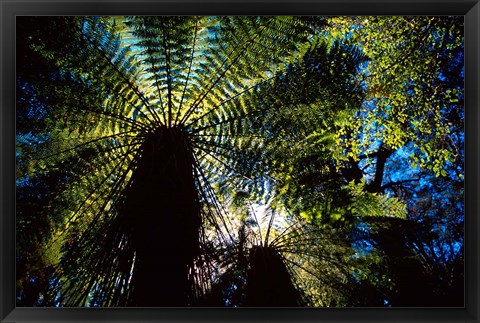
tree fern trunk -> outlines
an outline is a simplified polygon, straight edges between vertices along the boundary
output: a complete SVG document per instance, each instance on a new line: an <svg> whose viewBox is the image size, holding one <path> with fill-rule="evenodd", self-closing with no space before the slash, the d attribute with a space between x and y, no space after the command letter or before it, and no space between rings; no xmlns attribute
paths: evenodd
<svg viewBox="0 0 480 323"><path fill-rule="evenodd" d="M250 268L247 277L246 306L277 307L294 307L299 306L300 295L293 284L289 273L281 257L276 250L270 247L258 246L254 246L250 251Z"/></svg>
<svg viewBox="0 0 480 323"><path fill-rule="evenodd" d="M125 204L123 208L126 229L130 231L135 252L135 261L132 282L133 289L132 306L189 306L188 290L192 290L189 285L188 271L198 250L199 239L198 234L200 223L199 209L195 191L193 172L193 155L186 135L178 129L163 128L155 135L145 141L142 148L142 153L132 179L132 184L127 192Z"/></svg>

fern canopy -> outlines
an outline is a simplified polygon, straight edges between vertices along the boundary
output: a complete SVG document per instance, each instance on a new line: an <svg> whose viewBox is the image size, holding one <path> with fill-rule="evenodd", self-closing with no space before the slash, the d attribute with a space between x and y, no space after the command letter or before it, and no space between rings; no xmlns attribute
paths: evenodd
<svg viewBox="0 0 480 323"><path fill-rule="evenodd" d="M372 218L392 218L409 224L408 203L392 190L397 182L382 186L386 161L404 146L417 145L416 158L436 145L419 145L423 136L444 141L450 130L438 130L433 136L404 127L407 135L394 137L404 123L399 123L383 142L379 138L382 126L366 130L358 122L359 115L367 113L369 123L381 122L385 126L395 118L388 105L401 99L403 88L397 91L391 83L390 101L379 103L378 115L372 105L379 95L379 71L389 60L375 62L370 44L361 43L356 33L368 29L361 21L336 18L279 16L187 16L77 17L19 17L17 28L17 265L18 305L39 306L316 306L349 305L348 293L360 281L352 267L364 273L369 264L383 263L378 249L358 258L358 242L367 239L361 232ZM445 176L455 152L450 149L442 162L428 165L438 175ZM419 20L418 34L423 26L447 33L442 22ZM349 37L331 32L336 27L354 26ZM462 45L456 42L438 51L442 57ZM378 288L389 289L386 277L376 282ZM412 93L424 87L420 80L414 80ZM402 70L402 81L407 87L411 75ZM461 90L452 85L447 100ZM423 47L410 42L416 56ZM438 43L437 37L418 38ZM434 114L450 113L441 108ZM435 93L435 103L443 98ZM419 115L413 122L423 122Z"/></svg>

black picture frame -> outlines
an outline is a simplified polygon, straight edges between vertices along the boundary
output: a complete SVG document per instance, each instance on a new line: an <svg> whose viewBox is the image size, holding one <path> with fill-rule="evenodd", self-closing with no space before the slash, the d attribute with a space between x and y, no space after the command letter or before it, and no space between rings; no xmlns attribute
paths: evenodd
<svg viewBox="0 0 480 323"><path fill-rule="evenodd" d="M159 0L155 1L81 0L70 1L64 0L0 0L1 30L0 47L1 70L0 89L1 100L0 117L0 253L0 322L57 322L61 321L76 322L101 321L110 322L202 322L242 321L247 322L325 322L329 321L352 322L394 321L399 322L479 322L479 245L478 233L480 229L478 218L480 197L479 182L479 164L480 120L478 110L480 106L480 75L479 71L480 51L480 5L477 0L367 0L234 0L230 1L214 0ZM464 308L333 308L320 309L306 308L294 309L244 308L240 309L226 308L150 308L146 309L120 308L15 308L15 107L15 17L19 15L158 15L250 15L254 14L275 15L465 15L465 122L466 144L465 195L466 207L465 222L466 300Z"/></svg>

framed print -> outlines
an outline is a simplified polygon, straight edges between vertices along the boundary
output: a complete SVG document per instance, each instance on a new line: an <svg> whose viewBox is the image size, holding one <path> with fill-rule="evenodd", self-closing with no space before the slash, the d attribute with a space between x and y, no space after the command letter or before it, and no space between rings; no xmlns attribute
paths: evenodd
<svg viewBox="0 0 480 323"><path fill-rule="evenodd" d="M1 218L2 223L1 322L44 321L320 321L409 321L478 322L478 168L479 4L475 1L372 2L326 1L208 2L183 0L134 2L123 1L86 2L2 1Z"/></svg>

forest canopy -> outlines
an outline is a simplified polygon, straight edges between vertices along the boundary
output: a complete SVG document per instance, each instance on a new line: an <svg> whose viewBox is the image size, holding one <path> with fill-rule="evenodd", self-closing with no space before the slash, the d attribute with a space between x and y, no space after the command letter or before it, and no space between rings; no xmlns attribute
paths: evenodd
<svg viewBox="0 0 480 323"><path fill-rule="evenodd" d="M463 17L457 16L104 16L20 16L16 18L16 257L17 307L158 307L169 306L260 307L393 307L464 306L464 40Z"/></svg>

